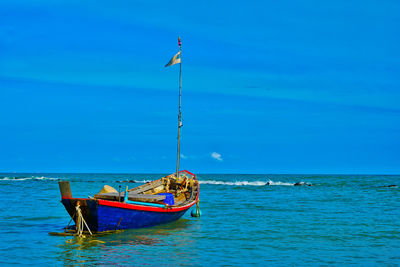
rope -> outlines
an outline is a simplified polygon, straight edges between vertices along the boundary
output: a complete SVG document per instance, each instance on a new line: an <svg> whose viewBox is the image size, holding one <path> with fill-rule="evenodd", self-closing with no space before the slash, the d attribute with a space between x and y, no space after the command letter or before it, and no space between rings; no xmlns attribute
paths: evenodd
<svg viewBox="0 0 400 267"><path fill-rule="evenodd" d="M80 203L78 200L76 207L77 222L76 225L77 229L77 234L79 237L83 236L84 226L87 228L91 236L92 234L92 233L86 222L83 217L82 212L80 208Z"/></svg>
<svg viewBox="0 0 400 267"><path fill-rule="evenodd" d="M200 214L199 204L200 200L198 198L196 205L196 215L199 216Z"/></svg>

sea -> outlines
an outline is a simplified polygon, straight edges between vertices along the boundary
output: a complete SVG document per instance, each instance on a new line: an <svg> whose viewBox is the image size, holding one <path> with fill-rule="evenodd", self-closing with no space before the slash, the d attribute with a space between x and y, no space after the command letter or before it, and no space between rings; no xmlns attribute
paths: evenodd
<svg viewBox="0 0 400 267"><path fill-rule="evenodd" d="M59 180L70 181L73 197L93 196L106 184L118 189L119 185L131 188L166 174L136 174L0 173L0 225L0 266L20 265L25 266L184 266L245 266L249 265L264 266L400 266L400 175L328 175L210 174L197 174L200 185L200 200L201 218L192 218L189 211L180 219L171 223L143 229L135 229L94 237L51 236L48 232L61 232L71 219L60 201Z"/></svg>

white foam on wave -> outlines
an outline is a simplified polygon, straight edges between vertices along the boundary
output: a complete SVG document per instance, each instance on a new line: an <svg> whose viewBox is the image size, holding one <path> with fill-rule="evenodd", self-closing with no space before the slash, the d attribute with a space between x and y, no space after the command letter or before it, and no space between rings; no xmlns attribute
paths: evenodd
<svg viewBox="0 0 400 267"><path fill-rule="evenodd" d="M272 185L287 186L294 186L294 183L282 182L281 181L275 182L271 180L270 179L267 183L269 184L267 185Z"/></svg>
<svg viewBox="0 0 400 267"><path fill-rule="evenodd" d="M60 180L57 178L40 176L32 176L30 177L6 177L0 178L0 182L1 180L6 181L17 181L34 180Z"/></svg>
<svg viewBox="0 0 400 267"><path fill-rule="evenodd" d="M251 181L253 182L245 181L240 181L230 182L211 180L200 180L199 183L200 184L220 185L239 186L257 186L274 185L289 186L293 186L294 184L295 183L279 182L281 181L275 182L270 180L268 181Z"/></svg>
<svg viewBox="0 0 400 267"><path fill-rule="evenodd" d="M137 183L147 183L152 182L152 180L133 180Z"/></svg>
<svg viewBox="0 0 400 267"><path fill-rule="evenodd" d="M38 180L60 180L58 178L50 177L46 177L43 176L39 177L32 177L33 179Z"/></svg>

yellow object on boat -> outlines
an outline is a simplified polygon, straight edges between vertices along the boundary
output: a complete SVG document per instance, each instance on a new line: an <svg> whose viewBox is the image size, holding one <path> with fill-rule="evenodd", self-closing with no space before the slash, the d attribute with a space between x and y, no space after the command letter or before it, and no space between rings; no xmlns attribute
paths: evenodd
<svg viewBox="0 0 400 267"><path fill-rule="evenodd" d="M118 193L118 191L112 187L107 185L104 185L102 189L100 190L98 194L107 193Z"/></svg>

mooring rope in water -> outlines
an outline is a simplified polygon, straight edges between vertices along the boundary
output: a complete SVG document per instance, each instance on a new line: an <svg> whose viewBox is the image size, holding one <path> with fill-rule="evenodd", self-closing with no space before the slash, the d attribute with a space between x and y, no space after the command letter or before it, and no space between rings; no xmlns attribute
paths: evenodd
<svg viewBox="0 0 400 267"><path fill-rule="evenodd" d="M200 200L198 198L196 205L196 212L198 218L200 215L200 211L199 204Z"/></svg>
<svg viewBox="0 0 400 267"><path fill-rule="evenodd" d="M196 203L196 207L193 211L192 209L191 216L194 217L199 217L201 216L201 212L199 206L199 204L200 200L198 199Z"/></svg>
<svg viewBox="0 0 400 267"><path fill-rule="evenodd" d="M91 236L92 234L92 233L86 222L83 217L82 212L80 208L80 203L78 200L76 207L76 212L77 218L76 227L77 235L80 237L82 237L84 229L84 225L87 228Z"/></svg>

